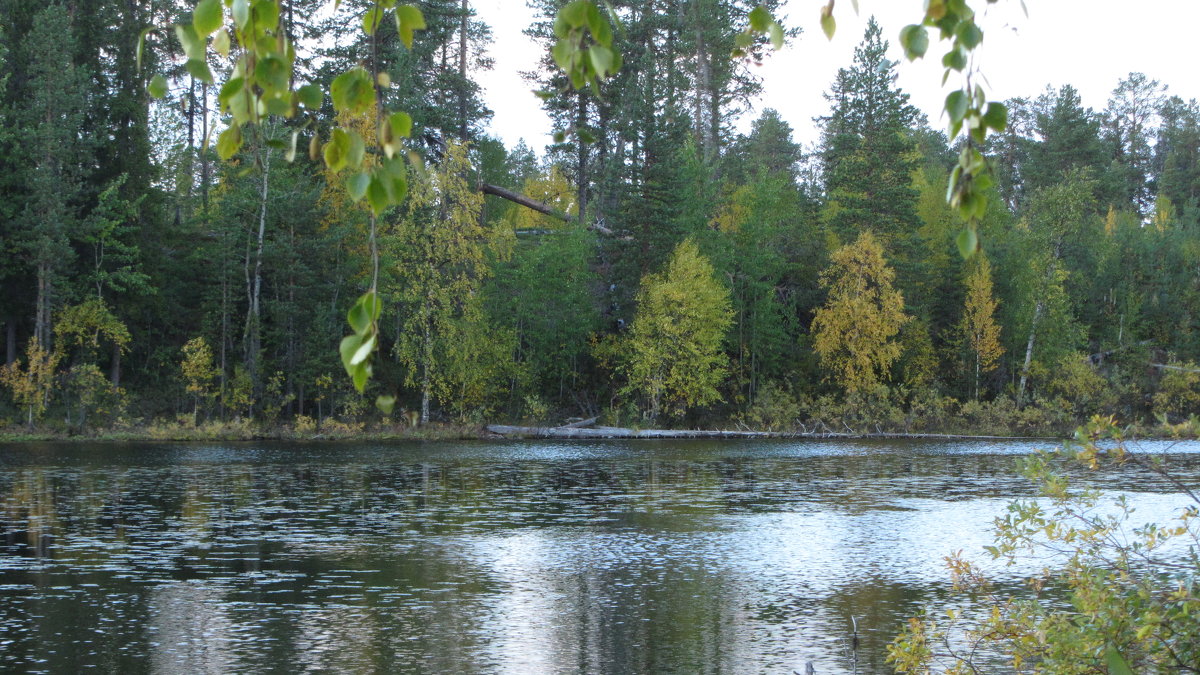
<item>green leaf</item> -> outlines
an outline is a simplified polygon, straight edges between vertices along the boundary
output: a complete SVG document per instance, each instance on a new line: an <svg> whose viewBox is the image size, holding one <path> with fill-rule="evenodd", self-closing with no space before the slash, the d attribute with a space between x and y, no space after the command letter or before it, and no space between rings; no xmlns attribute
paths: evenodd
<svg viewBox="0 0 1200 675"><path fill-rule="evenodd" d="M299 130L293 130L291 134L290 142L285 152L285 160L290 163L295 160L297 149L297 145Z"/></svg>
<svg viewBox="0 0 1200 675"><path fill-rule="evenodd" d="M340 75L331 82L330 93L335 109L339 112L348 112L352 114L356 114L366 111L375 105L375 91L370 74L364 68L356 67Z"/></svg>
<svg viewBox="0 0 1200 675"><path fill-rule="evenodd" d="M336 174L341 171L346 165L344 152L337 142L331 140L324 145L323 152L323 156L327 169ZM335 129L335 134L339 130Z"/></svg>
<svg viewBox="0 0 1200 675"><path fill-rule="evenodd" d="M963 21L957 27L955 33L960 43L968 50L972 50L981 43L983 36L982 30L972 21Z"/></svg>
<svg viewBox="0 0 1200 675"><path fill-rule="evenodd" d="M258 61L255 71L255 78L260 86L264 89L264 94L270 95L284 93L289 89L290 81L290 65L274 54L266 54Z"/></svg>
<svg viewBox="0 0 1200 675"><path fill-rule="evenodd" d="M365 196L371 177L369 173L361 172L350 177L347 182L348 192L353 202L358 202Z"/></svg>
<svg viewBox="0 0 1200 675"><path fill-rule="evenodd" d="M376 335L372 333L368 335L351 357L350 364L356 366L364 363L374 350L377 342Z"/></svg>
<svg viewBox="0 0 1200 675"><path fill-rule="evenodd" d="M613 32L612 28L608 21L596 10L595 15L589 22L589 27L594 40L599 44L608 47L612 45Z"/></svg>
<svg viewBox="0 0 1200 675"><path fill-rule="evenodd" d="M357 334L344 337L339 346L339 350L344 367L349 375L353 376L356 369L352 367L351 359L362 343L363 339L360 335Z"/></svg>
<svg viewBox="0 0 1200 675"><path fill-rule="evenodd" d="M829 41L832 40L836 31L836 22L832 13L823 12L820 21L822 30Z"/></svg>
<svg viewBox="0 0 1200 675"><path fill-rule="evenodd" d="M560 69L569 70L571 67L572 58L576 50L573 44L566 40L560 40L551 48L551 54L556 64Z"/></svg>
<svg viewBox="0 0 1200 675"><path fill-rule="evenodd" d="M223 84L219 92L218 97L219 102L224 106L228 107L231 99L242 90L245 82L243 78L239 77L235 77L228 80Z"/></svg>
<svg viewBox="0 0 1200 675"><path fill-rule="evenodd" d="M396 112L391 115L388 120L393 136L406 138L411 135L412 125L413 124L411 116L404 112Z"/></svg>
<svg viewBox="0 0 1200 675"><path fill-rule="evenodd" d="M559 14L555 18L553 27L556 38L561 39L567 38L570 34L572 29L568 23Z"/></svg>
<svg viewBox="0 0 1200 675"><path fill-rule="evenodd" d="M202 59L189 59L186 63L186 68L189 73L197 79L207 83L212 84L214 80L211 72L206 61Z"/></svg>
<svg viewBox="0 0 1200 675"><path fill-rule="evenodd" d="M1119 650L1115 646L1110 644L1107 648L1105 654L1105 661L1110 675L1134 675L1134 672Z"/></svg>
<svg viewBox="0 0 1200 675"><path fill-rule="evenodd" d="M928 34L925 28L916 24L907 26L901 30L900 37L900 41L907 58L911 61L924 56L928 48Z"/></svg>
<svg viewBox="0 0 1200 675"><path fill-rule="evenodd" d="M376 406L383 415L390 415L393 411L396 400L396 396L386 395L381 395L376 397Z"/></svg>
<svg viewBox="0 0 1200 675"><path fill-rule="evenodd" d="M310 110L318 110L323 102L324 95L320 87L314 84L308 84L299 88L297 92L300 100L304 107Z"/></svg>
<svg viewBox="0 0 1200 675"><path fill-rule="evenodd" d="M606 78L611 71L613 63L613 51L605 47L598 45L594 45L588 50L591 63L598 76Z"/></svg>
<svg viewBox="0 0 1200 675"><path fill-rule="evenodd" d="M586 0L575 0L569 3L560 10L559 16L573 28L581 28L587 23L588 7L592 4Z"/></svg>
<svg viewBox="0 0 1200 675"><path fill-rule="evenodd" d="M362 20L362 27L364 32L369 36L373 36L383 19L383 9L375 5L365 13Z"/></svg>
<svg viewBox="0 0 1200 675"><path fill-rule="evenodd" d="M153 25L142 30L139 35L136 48L136 72L140 74L142 66L144 52L145 42L147 35L154 30Z"/></svg>
<svg viewBox="0 0 1200 675"><path fill-rule="evenodd" d="M383 184L384 177L377 175L373 175L369 184L366 195L374 214L379 217L390 204L389 201L387 187Z"/></svg>
<svg viewBox="0 0 1200 675"><path fill-rule="evenodd" d="M240 30L244 30L249 21L250 13L250 9L249 0L233 0L232 5L232 14L235 24Z"/></svg>
<svg viewBox="0 0 1200 675"><path fill-rule="evenodd" d="M365 145L364 141L358 133L352 129L345 132L345 135L348 141L348 145L345 149L346 162L349 167L355 169L361 166L365 153Z"/></svg>
<svg viewBox="0 0 1200 675"><path fill-rule="evenodd" d="M224 58L228 58L231 46L231 41L228 31L223 29L218 29L212 41L213 49Z"/></svg>
<svg viewBox="0 0 1200 675"><path fill-rule="evenodd" d="M193 12L193 25L199 37L204 38L216 31L223 24L224 18L220 0L200 0Z"/></svg>
<svg viewBox="0 0 1200 675"><path fill-rule="evenodd" d="M946 195L946 201L952 203L957 192L958 184L961 178L962 170L962 166L956 165L953 169L948 180L947 192Z"/></svg>
<svg viewBox="0 0 1200 675"><path fill-rule="evenodd" d="M168 92L168 86L165 77L160 73L154 75L148 83L147 88L149 95L156 99L160 99L166 96Z"/></svg>
<svg viewBox="0 0 1200 675"><path fill-rule="evenodd" d="M240 125L233 125L222 131L218 137L217 146L217 152L220 159L227 160L234 156L243 144L243 137Z"/></svg>
<svg viewBox="0 0 1200 675"><path fill-rule="evenodd" d="M949 116L952 123L961 123L965 115L968 108L968 97L965 91L959 90L955 90L947 96L945 104L945 111Z"/></svg>
<svg viewBox="0 0 1200 675"><path fill-rule="evenodd" d="M252 9L258 30L274 30L278 27L279 15L279 6L277 0L255 0L252 6Z"/></svg>
<svg viewBox="0 0 1200 675"><path fill-rule="evenodd" d="M376 320L380 317L382 310L382 302L377 294L373 291L369 290L360 297L357 302L365 308L372 321Z"/></svg>
<svg viewBox="0 0 1200 675"><path fill-rule="evenodd" d="M196 32L194 27L190 25L176 25L175 30L176 36L186 56L190 59L203 59L205 54L205 48L203 42Z"/></svg>
<svg viewBox="0 0 1200 675"><path fill-rule="evenodd" d="M983 122L990 128L997 132L1003 132L1007 127L1008 110L1004 104L996 102L992 102L987 105L986 111L983 116Z"/></svg>
<svg viewBox="0 0 1200 675"><path fill-rule="evenodd" d="M393 203L401 203L406 197L408 188L406 176L401 175L393 178L391 182L391 192Z"/></svg>
<svg viewBox="0 0 1200 675"><path fill-rule="evenodd" d="M353 383L356 389L359 393L363 392L371 373L370 363L363 363L358 365L352 374Z"/></svg>
<svg viewBox="0 0 1200 675"><path fill-rule="evenodd" d="M751 30L757 33L763 33L767 31L772 22L772 18L770 13L764 6L760 5L750 11L749 16L749 21Z"/></svg>
<svg viewBox="0 0 1200 675"><path fill-rule="evenodd" d="M770 40L774 49L778 51L783 48L785 36L784 31L781 24L777 22L773 22L770 26L769 30Z"/></svg>
<svg viewBox="0 0 1200 675"><path fill-rule="evenodd" d="M407 48L411 49L413 38L413 32L417 30L422 30L426 28L426 24L422 13L415 5L407 4L396 7L396 19L398 32L403 43Z"/></svg>
<svg viewBox="0 0 1200 675"><path fill-rule="evenodd" d="M960 232L956 239L956 243L961 256L965 259L970 258L977 251L978 243L978 238L975 229L971 227L967 227Z"/></svg>
<svg viewBox="0 0 1200 675"><path fill-rule="evenodd" d="M960 47L956 47L944 55L942 62L945 67L958 71L962 71L967 66L967 58L964 50Z"/></svg>
<svg viewBox="0 0 1200 675"><path fill-rule="evenodd" d="M612 25L618 33L624 35L625 33L624 26L618 13L609 0L604 0L606 12Z"/></svg>

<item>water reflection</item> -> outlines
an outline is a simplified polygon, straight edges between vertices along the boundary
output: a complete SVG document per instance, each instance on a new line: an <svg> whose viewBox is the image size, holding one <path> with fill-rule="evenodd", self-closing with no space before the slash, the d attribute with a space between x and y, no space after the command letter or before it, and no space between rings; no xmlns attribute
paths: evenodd
<svg viewBox="0 0 1200 675"><path fill-rule="evenodd" d="M802 672L809 661L821 672L886 672L882 651L903 620L940 593L946 579L942 557L953 550L977 551L988 541L987 528L1009 499L1028 492L1011 467L1028 445L720 443L413 444L409 445L51 446L0 448L0 671L67 672L88 669L170 672L375 672L391 668L415 672L573 673L578 672ZM1103 490L1131 491L1144 519L1166 519L1178 503L1160 479L1134 472L1099 476ZM1200 475L1200 458L1189 445L1171 459L1191 481ZM999 570L1014 584L1019 570ZM856 624L859 650L850 649Z"/></svg>

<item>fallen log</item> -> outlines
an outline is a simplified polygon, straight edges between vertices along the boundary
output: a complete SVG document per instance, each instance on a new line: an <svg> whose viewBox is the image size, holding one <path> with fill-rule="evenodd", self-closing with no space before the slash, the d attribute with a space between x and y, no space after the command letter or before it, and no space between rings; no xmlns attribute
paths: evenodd
<svg viewBox="0 0 1200 675"><path fill-rule="evenodd" d="M924 433L790 432L722 430L689 430L639 429L612 427L579 428L570 426L548 427L537 427L502 425L487 425L486 431L500 436L520 438L633 439L768 439L772 438L791 439L908 439L982 441L1056 441L1060 439L1050 437L986 436Z"/></svg>
<svg viewBox="0 0 1200 675"><path fill-rule="evenodd" d="M489 425L486 427L489 432L504 436L535 438L722 438L762 438L781 437L787 435L775 432L731 431L709 430L678 430L638 429L611 427L582 428L569 426L555 427L532 427L501 425Z"/></svg>
<svg viewBox="0 0 1200 675"><path fill-rule="evenodd" d="M574 222L575 218L534 199L499 186L483 183L478 188L485 194L490 194L526 207L543 214L567 222Z"/></svg>
<svg viewBox="0 0 1200 675"><path fill-rule="evenodd" d="M551 217L570 223L575 222L577 218L562 212L542 202L533 199L524 195L502 187L485 183L479 183L479 190L483 193L499 197ZM593 223L587 228L607 236L615 236L614 231L606 226L602 222L598 221ZM518 233L532 234L539 231L528 230L530 231L518 231Z"/></svg>

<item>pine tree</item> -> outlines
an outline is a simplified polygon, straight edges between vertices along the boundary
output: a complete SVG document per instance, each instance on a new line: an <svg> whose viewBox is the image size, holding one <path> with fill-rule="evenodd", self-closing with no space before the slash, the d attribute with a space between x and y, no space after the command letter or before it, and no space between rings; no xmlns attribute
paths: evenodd
<svg viewBox="0 0 1200 675"><path fill-rule="evenodd" d="M1141 73L1130 73L1113 91L1105 111L1104 130L1109 143L1116 153L1115 159L1123 205L1127 204L1144 217L1150 215L1155 191L1152 182L1153 149L1151 142L1151 130L1165 97L1165 88L1156 80L1151 80Z"/></svg>
<svg viewBox="0 0 1200 675"><path fill-rule="evenodd" d="M1022 172L1024 194L1031 195L1039 189L1060 183L1064 173L1073 169L1090 168L1096 178L1102 178L1110 165L1111 153L1107 151L1100 137L1100 119L1090 108L1084 108L1077 90L1068 84L1056 91L1048 90L1036 99L1032 107L1034 138L1029 147L1029 158Z"/></svg>
<svg viewBox="0 0 1200 675"><path fill-rule="evenodd" d="M793 131L776 110L767 108L753 124L749 134L738 139L723 158L723 176L727 181L746 182L758 173L781 174L796 182L798 178L797 168L802 156L801 148L792 138Z"/></svg>
<svg viewBox="0 0 1200 675"><path fill-rule="evenodd" d="M25 204L21 218L23 253L37 281L34 313L34 337L45 350L51 348L52 312L56 305L61 306L69 295L70 264L75 256L70 242L78 233L83 171L87 164L83 128L87 106L87 75L73 60L75 48L69 10L61 3L49 3L32 15L30 32L22 44L23 77L10 81L10 95L19 101L15 139L20 139L19 150L11 156L21 167L8 177L17 183Z"/></svg>
<svg viewBox="0 0 1200 675"><path fill-rule="evenodd" d="M1170 97L1160 108L1159 115L1162 121L1154 148L1156 181L1159 195L1169 198L1180 210L1195 212L1200 205L1200 108L1194 100L1186 103L1178 97Z"/></svg>
<svg viewBox="0 0 1200 675"><path fill-rule="evenodd" d="M881 244L870 231L865 231L853 243L842 247L832 254L830 267L821 274L821 285L828 290L828 300L817 311L812 325L813 347L830 379L850 393L865 392L874 387L901 353L900 345L893 340L909 317L904 314L904 301L901 293L893 288L894 271L887 265Z"/></svg>
<svg viewBox="0 0 1200 675"><path fill-rule="evenodd" d="M638 393L648 402L650 418L655 418L662 412L677 417L691 408L709 404L719 399L718 387L726 375L727 358L721 348L732 319L729 292L715 279L713 268L694 241L686 239L677 246L662 272L647 275L643 280L637 299L638 307L628 344L626 368L629 380L626 393Z"/></svg>

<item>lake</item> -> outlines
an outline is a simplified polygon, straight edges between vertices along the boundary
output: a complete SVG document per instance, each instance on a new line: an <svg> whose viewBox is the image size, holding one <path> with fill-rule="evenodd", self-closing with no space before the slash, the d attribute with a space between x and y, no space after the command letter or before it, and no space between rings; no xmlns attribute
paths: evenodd
<svg viewBox="0 0 1200 675"><path fill-rule="evenodd" d="M957 549L982 562L992 520L1013 497L1031 496L1031 486L1013 469L1019 456L1050 443L871 441L533 441L406 443L0 444L0 672L290 672L550 673L803 673L810 662L818 673L886 673L885 648L908 616L945 596L949 577L942 558ZM1132 469L1096 477L1100 489L1130 495L1145 521L1167 519L1184 504L1168 483ZM1195 485L1200 474L1200 444L1153 444L1143 449L1167 453L1175 472ZM1017 589L1020 566L996 571Z"/></svg>

